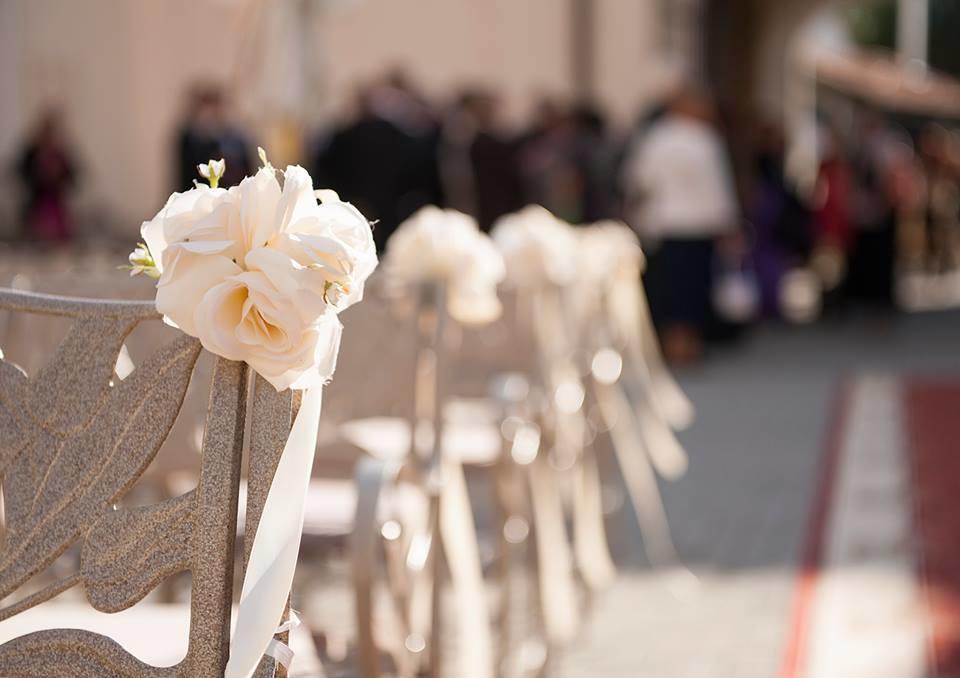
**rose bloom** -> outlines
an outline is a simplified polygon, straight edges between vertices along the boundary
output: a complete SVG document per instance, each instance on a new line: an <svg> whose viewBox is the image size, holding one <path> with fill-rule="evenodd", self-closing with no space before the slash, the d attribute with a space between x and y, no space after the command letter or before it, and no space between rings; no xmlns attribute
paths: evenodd
<svg viewBox="0 0 960 678"><path fill-rule="evenodd" d="M301 166L286 167L282 188L274 168L268 165L228 190L203 186L172 195L154 219L144 223L140 232L159 270L156 304L165 321L196 337L212 353L231 360L245 361L278 390L307 388L328 381L335 368L341 330L337 313L362 298L364 283L377 264L370 225L360 212L330 191L322 192L323 202L318 204L310 176Z"/></svg>
<svg viewBox="0 0 960 678"><path fill-rule="evenodd" d="M385 266L388 273L395 281L403 282L443 281L447 283L448 310L453 317L464 323L475 324L490 322L499 317L502 309L497 293L497 285L505 278L505 265L502 257L488 236L479 230L475 219L455 210L426 205L401 224L388 241Z"/></svg>
<svg viewBox="0 0 960 678"><path fill-rule="evenodd" d="M516 287L538 286L550 283L560 285L568 284L577 277L581 256L578 250L578 240L574 227L558 218L546 209L537 205L530 205L517 212L503 216L495 222L491 235L496 245L505 258L507 269L507 280Z"/></svg>

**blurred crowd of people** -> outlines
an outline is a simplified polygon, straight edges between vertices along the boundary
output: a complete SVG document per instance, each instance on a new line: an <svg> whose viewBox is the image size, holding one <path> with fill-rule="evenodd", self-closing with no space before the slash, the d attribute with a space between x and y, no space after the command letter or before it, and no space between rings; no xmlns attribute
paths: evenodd
<svg viewBox="0 0 960 678"><path fill-rule="evenodd" d="M811 258L825 284L838 300L854 299L888 306L897 301L907 303L897 282L916 275L946 276L960 269L960 135L933 121L914 122L909 129L870 109L861 111L846 134L835 125L823 126L820 174L812 201L817 229Z"/></svg>
<svg viewBox="0 0 960 678"><path fill-rule="evenodd" d="M395 74L357 93L353 114L346 123L319 136L312 145L309 162L316 183L331 186L377 221L375 237L381 249L395 226L424 204L445 205L476 216L483 230L488 230L497 218L531 203L539 203L570 222L581 223L616 216L618 148L608 136L602 115L587 106L568 108L548 99L541 102L531 125L518 133L508 131L501 117L501 102L493 92L481 89L464 90L445 106L434 105L401 75Z"/></svg>
<svg viewBox="0 0 960 678"><path fill-rule="evenodd" d="M895 273L916 272L939 274L960 270L960 135L928 120L907 131L876 111L860 106L855 122L844 127L824 121L819 134L819 171L815 185L800 191L785 173L786 140L782 127L774 122L755 125L751 140L738 139L737 157L750 159L734 173L730 138L711 98L697 88L682 85L644 112L630 130L613 131L600 111L586 104L543 98L525 130L506 126L497 93L483 88L467 89L441 105L427 98L402 74L396 72L358 91L350 115L310 141L303 159L318 186L332 187L371 219L379 251L398 224L424 204L448 206L475 216L484 231L503 215L535 202L574 224L622 218L639 233L648 257L645 281L668 358L681 363L697 358L710 338L736 335L739 328L761 315L804 321L854 300L889 306L895 301ZM35 240L67 241L74 231L66 197L78 178L73 154L63 137L59 113L51 112L39 121L15 165L23 188L23 236ZM190 92L187 109L175 134L175 189L191 188L199 162L225 157L227 172L220 185L231 186L253 170L254 144L231 120L223 91L214 86L199 86Z"/></svg>

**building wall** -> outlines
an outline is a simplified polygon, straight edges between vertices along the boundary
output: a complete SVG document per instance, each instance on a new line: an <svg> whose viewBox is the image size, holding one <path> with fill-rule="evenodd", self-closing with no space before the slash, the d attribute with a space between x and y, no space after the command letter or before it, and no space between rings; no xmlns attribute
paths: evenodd
<svg viewBox="0 0 960 678"><path fill-rule="evenodd" d="M152 215L171 188L170 141L187 86L200 79L234 83L236 116L263 140L278 120L305 120L307 125L320 124L345 108L359 85L396 66L405 70L432 96L443 97L464 84L485 85L503 93L509 118L520 122L540 95L568 96L573 93L568 0L275 0L263 3L241 0L0 0L0 159L8 164L27 129L46 105L59 104L63 109L84 170L79 206L96 224L133 235L141 220ZM656 40L659 0L596 0L595 94L617 120L630 120L659 80ZM11 192L3 189L0 196L0 220L10 214Z"/></svg>
<svg viewBox="0 0 960 678"><path fill-rule="evenodd" d="M84 216L107 229L118 225L132 234L143 219L154 214L170 185L169 162L169 136L180 109L184 86L198 78L222 79L228 72L229 58L218 59L217 52L229 54L236 39L228 25L219 25L216 3L169 0L162 2L107 0L64 2L57 0L2 0L4 25L12 27L16 67L13 76L0 78L0 109L12 112L11 122L0 127L0 147L6 164L42 110L53 104L62 110L82 167L78 207ZM192 21L182 21L178 16L190 16ZM219 48L210 50L211 41Z"/></svg>

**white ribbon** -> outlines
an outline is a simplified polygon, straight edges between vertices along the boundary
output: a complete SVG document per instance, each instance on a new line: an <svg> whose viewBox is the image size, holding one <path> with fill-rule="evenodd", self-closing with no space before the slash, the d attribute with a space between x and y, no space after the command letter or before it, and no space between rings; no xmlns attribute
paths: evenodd
<svg viewBox="0 0 960 678"><path fill-rule="evenodd" d="M255 536L243 584L237 615L237 622L231 642L229 659L224 678L250 678L264 655L268 652L285 610L296 567L304 519L305 505L317 439L322 400L322 386L304 390L301 406L295 418L267 496ZM293 655L280 652L289 660ZM274 644L273 650L283 649ZM273 654L281 663L284 659Z"/></svg>
<svg viewBox="0 0 960 678"><path fill-rule="evenodd" d="M462 467L455 461L445 457L442 495L440 505L440 533L456 601L455 615L459 640L456 675L462 678L489 678L495 675L492 648L492 643L478 542L472 517L472 512ZM440 642L440 629L433 629L433 642Z"/></svg>
<svg viewBox="0 0 960 678"><path fill-rule="evenodd" d="M290 646L275 638L271 638L264 654L273 658L286 669L289 669L295 654Z"/></svg>
<svg viewBox="0 0 960 678"><path fill-rule="evenodd" d="M292 650L291 646L274 637L270 641L264 654L273 658L286 669L289 670L296 653ZM301 621L296 611L290 608L289 615L289 619L278 627L273 633L278 634L289 632L300 625Z"/></svg>
<svg viewBox="0 0 960 678"><path fill-rule="evenodd" d="M654 329L646 296L639 281L640 272L638 268L622 272L612 286L609 301L612 318L625 345L626 353L637 378L649 391L653 405L661 418L676 430L687 428L694 418L693 406L667 369L659 349L659 342Z"/></svg>

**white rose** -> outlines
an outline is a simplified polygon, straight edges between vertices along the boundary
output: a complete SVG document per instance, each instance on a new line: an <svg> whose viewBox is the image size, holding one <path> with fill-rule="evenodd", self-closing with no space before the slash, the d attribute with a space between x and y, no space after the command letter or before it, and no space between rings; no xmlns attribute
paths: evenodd
<svg viewBox="0 0 960 678"><path fill-rule="evenodd" d="M280 232L270 246L283 252L302 266L324 272L322 277L301 274L301 279L311 277L322 294L325 282L335 283L334 287L327 286L326 294L340 311L363 299L364 283L377 266L378 262L370 223L352 204L341 201L333 191L319 191L322 202L317 206L309 175L301 167L288 168L288 177L285 182L285 191L292 174L301 195L301 206L309 204L306 195L308 191L313 204L307 209L298 210L290 227Z"/></svg>
<svg viewBox="0 0 960 678"><path fill-rule="evenodd" d="M283 293L266 274L258 271L249 271L232 276L209 289L197 306L196 323L197 335L206 349L228 359L245 361L278 390L286 388L302 389L322 384L332 376L335 369L342 327L335 313L326 313L309 322L302 317L295 298Z"/></svg>
<svg viewBox="0 0 960 678"><path fill-rule="evenodd" d="M341 328L336 313L362 298L364 283L377 264L370 225L357 210L333 197L319 206L309 174L302 167L287 167L281 189L275 169L268 165L228 190L201 187L173 196L153 221L145 223L141 233L160 269L156 303L167 322L198 338L209 351L228 359L245 361L277 388L306 388L329 379L335 367Z"/></svg>
<svg viewBox="0 0 960 678"><path fill-rule="evenodd" d="M497 319L502 309L497 293L497 285L505 278L505 266L502 257L488 236L479 230L476 222L472 217L454 210L427 206L422 208L399 226L387 243L386 267L388 274L396 280L407 282L442 281L447 284L447 300L449 313L459 321L471 324L485 323Z"/></svg>
<svg viewBox="0 0 960 678"><path fill-rule="evenodd" d="M543 207L531 205L515 213L506 215L497 220L492 231L493 239L506 261L507 278L510 283L519 287L537 286L549 283L563 285L571 282L577 277L579 260L578 241L574 227L559 219Z"/></svg>
<svg viewBox="0 0 960 678"><path fill-rule="evenodd" d="M161 274L163 267L163 257L170 243L181 242L195 231L199 231L198 226L215 208L226 193L225 189L214 189L204 185L200 185L183 193L177 192L171 195L164 206L152 220L144 222L141 227L141 237Z"/></svg>

